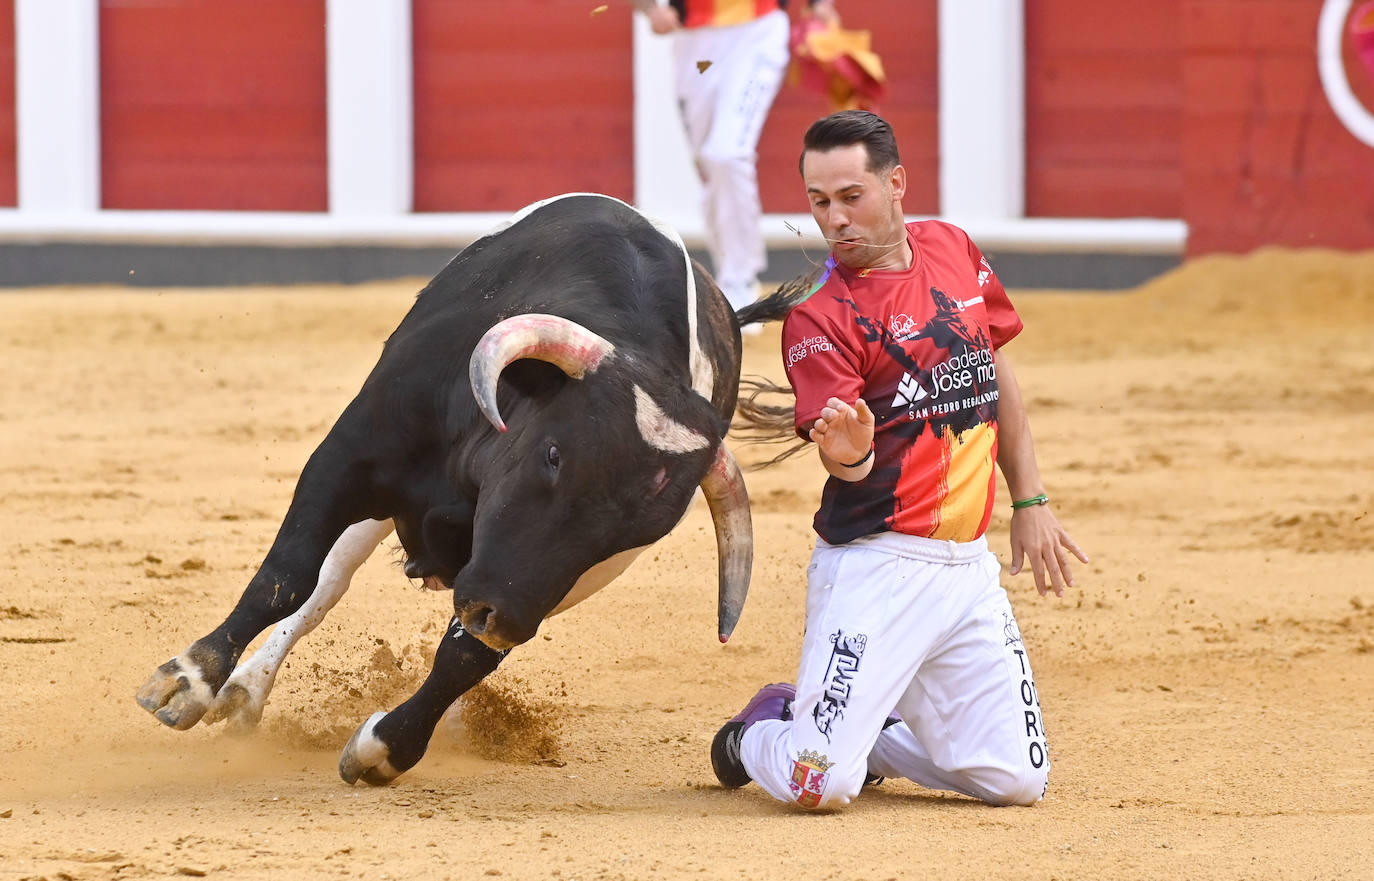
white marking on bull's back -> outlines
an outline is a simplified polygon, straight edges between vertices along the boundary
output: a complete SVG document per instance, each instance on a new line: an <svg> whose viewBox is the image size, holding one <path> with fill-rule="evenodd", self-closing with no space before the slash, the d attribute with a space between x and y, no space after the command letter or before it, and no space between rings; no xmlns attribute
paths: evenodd
<svg viewBox="0 0 1374 881"><path fill-rule="evenodd" d="M613 200L625 204L622 200L602 194L585 192L571 192L550 197L530 204L518 210L508 219L493 229L492 234L502 231L518 222L544 206L563 199L580 196L594 196Z"/></svg>
<svg viewBox="0 0 1374 881"><path fill-rule="evenodd" d="M705 448L709 445L709 440L699 433L675 420L662 410L643 388L636 385L634 389L635 399L635 417L636 425L643 440L653 448L672 454L684 454Z"/></svg>
<svg viewBox="0 0 1374 881"><path fill-rule="evenodd" d="M711 365L701 348L698 333L697 290L689 252L677 231L664 221L640 212L657 230L676 244L683 256L687 288L687 311L690 348L689 355L689 368L692 378L692 388L707 401L711 400L714 383L714 377Z"/></svg>
<svg viewBox="0 0 1374 881"><path fill-rule="evenodd" d="M676 229L666 222L614 197L597 193L576 192L563 194L539 201L520 209L507 221L493 230L493 234L511 226L540 208L557 201L576 196L593 196L618 202L639 214L657 230L677 246L682 255L686 280L686 304L688 324L689 354L689 369L692 379L692 388L707 401L711 400L715 381L714 373L710 362L701 348L698 333L697 289L690 256L686 246Z"/></svg>
<svg viewBox="0 0 1374 881"><path fill-rule="evenodd" d="M551 617L569 609L607 585L625 571L629 566L649 545L620 552L595 565L581 576L562 601L548 614Z"/></svg>

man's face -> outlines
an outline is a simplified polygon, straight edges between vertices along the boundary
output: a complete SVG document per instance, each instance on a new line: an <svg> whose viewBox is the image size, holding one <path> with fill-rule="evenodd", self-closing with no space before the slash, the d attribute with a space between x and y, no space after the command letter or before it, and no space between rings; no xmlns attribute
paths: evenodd
<svg viewBox="0 0 1374 881"><path fill-rule="evenodd" d="M905 268L906 237L901 201L905 186L905 171L899 164L881 177L867 168L867 150L861 143L820 152L808 150L803 157L802 174L814 218L837 261L851 268Z"/></svg>

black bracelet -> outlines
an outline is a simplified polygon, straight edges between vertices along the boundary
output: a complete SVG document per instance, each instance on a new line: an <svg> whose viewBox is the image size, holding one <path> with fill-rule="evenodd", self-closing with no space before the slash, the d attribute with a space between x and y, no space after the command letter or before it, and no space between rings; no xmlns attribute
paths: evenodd
<svg viewBox="0 0 1374 881"><path fill-rule="evenodd" d="M869 451L859 460L853 463L848 464L842 463L838 463L841 467L849 469L860 467L871 459L874 454L874 446L871 444Z"/></svg>

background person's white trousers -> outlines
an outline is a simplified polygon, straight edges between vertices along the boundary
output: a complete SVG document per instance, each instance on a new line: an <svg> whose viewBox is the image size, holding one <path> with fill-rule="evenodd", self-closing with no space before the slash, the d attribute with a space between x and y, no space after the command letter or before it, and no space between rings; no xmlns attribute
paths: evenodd
<svg viewBox="0 0 1374 881"><path fill-rule="evenodd" d="M687 138L703 187L704 224L714 277L732 306L737 309L755 300L758 275L766 268L766 251L760 228L761 210L756 171L758 141L772 103L780 87L789 59L788 39L789 21L785 12L776 11L749 23L724 27L685 29L675 35L674 59L679 105ZM705 70L699 70L698 62L711 62ZM798 205L803 196L798 183Z"/></svg>
<svg viewBox="0 0 1374 881"><path fill-rule="evenodd" d="M983 539L965 545L887 533L835 547L819 540L808 572L806 627L792 720L756 722L744 735L740 755L751 778L774 797L813 808L846 804L859 792L866 774L908 778L928 788L959 792L993 804L1032 804L1043 796L1050 768L1041 713L1029 662L1006 592L999 584L1000 566ZM882 729L894 709L904 722Z"/></svg>

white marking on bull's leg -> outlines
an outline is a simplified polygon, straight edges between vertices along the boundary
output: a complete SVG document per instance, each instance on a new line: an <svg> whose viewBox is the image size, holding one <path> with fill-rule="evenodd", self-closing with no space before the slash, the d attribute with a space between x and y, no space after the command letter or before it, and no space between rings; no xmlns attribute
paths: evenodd
<svg viewBox="0 0 1374 881"><path fill-rule="evenodd" d="M270 637L257 652L241 661L214 699L204 717L205 723L227 721L231 732L244 733L257 725L281 664L297 642L321 623L326 615L347 591L354 573L393 529L393 521L369 519L349 526L336 541L322 565L317 585L300 609L275 627Z"/></svg>
<svg viewBox="0 0 1374 881"><path fill-rule="evenodd" d="M183 654L161 665L139 690L135 698L139 704L166 725L178 730L188 729L201 719L214 696L204 677L202 667L187 655Z"/></svg>
<svg viewBox="0 0 1374 881"><path fill-rule="evenodd" d="M342 751L339 762L339 772L342 779L351 785L361 779L372 785L384 785L399 776L401 772L395 769L389 761L389 747L374 734L375 725L388 714L379 710L360 726Z"/></svg>
<svg viewBox="0 0 1374 881"><path fill-rule="evenodd" d="M651 446L664 452L676 454L689 453L709 446L709 440L701 434L674 420L663 411L643 389L636 385L634 389L635 403L635 421L642 438Z"/></svg>

